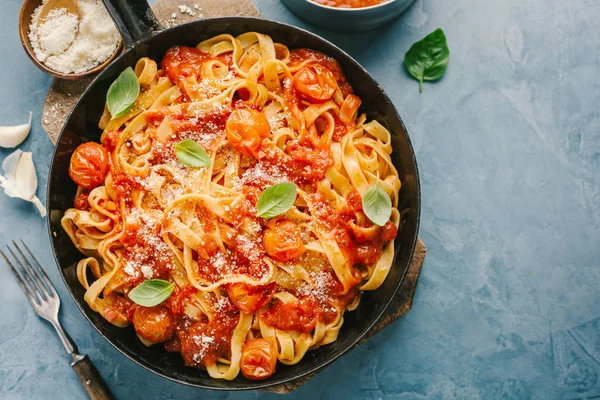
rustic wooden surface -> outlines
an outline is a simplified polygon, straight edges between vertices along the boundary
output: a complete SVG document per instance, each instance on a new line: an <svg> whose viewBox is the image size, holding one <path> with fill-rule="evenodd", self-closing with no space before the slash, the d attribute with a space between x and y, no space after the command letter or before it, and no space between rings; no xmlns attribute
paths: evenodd
<svg viewBox="0 0 600 400"><path fill-rule="evenodd" d="M153 8L158 18L164 26L168 27L202 18L237 15L261 17L259 13L250 0L223 1L219 0L160 0ZM62 124L80 96L93 78L87 78L79 81L54 80L47 95L43 109L42 118L42 125L52 141L56 143ZM426 251L424 244L419 238L416 249L405 279L396 297L390 305L386 313L379 322L358 345L359 345L396 320L407 313L411 308ZM284 394L292 391L303 385L315 375L314 374L289 383L265 389L265 391ZM193 15L180 12L179 5L188 5Z"/></svg>

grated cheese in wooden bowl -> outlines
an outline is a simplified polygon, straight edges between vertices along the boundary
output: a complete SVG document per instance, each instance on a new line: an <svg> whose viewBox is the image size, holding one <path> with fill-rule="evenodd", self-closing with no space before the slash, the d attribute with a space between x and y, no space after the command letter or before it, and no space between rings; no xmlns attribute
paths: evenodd
<svg viewBox="0 0 600 400"><path fill-rule="evenodd" d="M44 2L34 11L29 29L29 38L31 45L38 60L54 71L65 74L80 74L86 72L107 60L116 50L120 40L120 36L113 22L106 9L100 0L79 0L79 16L69 13L64 9L52 10L38 27L38 21Z"/></svg>

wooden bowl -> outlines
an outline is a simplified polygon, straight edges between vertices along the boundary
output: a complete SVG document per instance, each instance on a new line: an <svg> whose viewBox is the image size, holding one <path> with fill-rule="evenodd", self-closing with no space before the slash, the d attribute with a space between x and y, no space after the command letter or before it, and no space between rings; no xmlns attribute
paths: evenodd
<svg viewBox="0 0 600 400"><path fill-rule="evenodd" d="M85 72L77 74L66 74L54 71L38 60L30 43L28 33L33 14L36 8L42 4L42 0L24 0L23 4L20 11L19 20L19 32L22 45L26 53L35 65L44 72L59 79L76 80L94 75L99 72L112 62L122 49L122 41L121 39L113 54L105 61L99 65Z"/></svg>

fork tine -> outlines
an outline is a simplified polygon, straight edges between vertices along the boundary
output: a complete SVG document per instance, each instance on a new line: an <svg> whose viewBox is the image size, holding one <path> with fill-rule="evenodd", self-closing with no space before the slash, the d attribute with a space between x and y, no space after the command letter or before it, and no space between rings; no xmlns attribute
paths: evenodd
<svg viewBox="0 0 600 400"><path fill-rule="evenodd" d="M33 307L38 305L36 297L32 294L28 286L23 280L9 259L4 252L0 249L0 253L10 268L13 274L16 278L19 284Z"/></svg>
<svg viewBox="0 0 600 400"><path fill-rule="evenodd" d="M38 286L34 281L37 276L36 274L32 274L23 264L12 249L8 245L7 248L20 268L21 275L25 277L25 279L29 282L31 291L34 293L40 302L40 303L46 301L46 296L44 296L44 292L40 290ZM39 277L37 280L39 281Z"/></svg>
<svg viewBox="0 0 600 400"><path fill-rule="evenodd" d="M50 293L49 291L42 281L42 279L38 271L36 271L34 267L28 258L27 258L14 240L12 240L13 245L22 258L20 260L24 263L22 263L26 268L29 275L35 283L43 298L43 300L50 298Z"/></svg>
<svg viewBox="0 0 600 400"><path fill-rule="evenodd" d="M46 284L47 289L49 289L53 296L58 296L58 295L54 286L43 268L31 251L22 239L20 239L21 242L24 247L29 254L31 258L37 266L37 268L41 274L43 279Z"/></svg>
<svg viewBox="0 0 600 400"><path fill-rule="evenodd" d="M49 291L42 281L39 273L35 269L31 263L23 253L17 244L13 239L12 241L13 245L20 255L21 255L23 263L27 268L30 275L35 282L38 289L43 295L44 299L45 300L51 297Z"/></svg>

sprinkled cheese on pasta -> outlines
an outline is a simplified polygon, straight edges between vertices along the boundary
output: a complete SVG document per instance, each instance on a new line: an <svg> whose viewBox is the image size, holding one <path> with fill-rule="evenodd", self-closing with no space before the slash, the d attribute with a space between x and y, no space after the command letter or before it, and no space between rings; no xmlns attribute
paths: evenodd
<svg viewBox="0 0 600 400"><path fill-rule="evenodd" d="M359 112L361 100L354 94L337 61L310 49L290 49L263 34L251 32L235 37L223 34L200 43L196 48L178 46L168 50L160 64L145 57L134 67L142 91L132 107L124 116L112 119L107 110L100 120L101 143L77 149L70 170L79 187L74 207L65 212L61 225L85 257L76 267L89 306L118 327L132 324L145 345L162 344L167 350L181 353L185 365L205 369L212 378L231 380L241 372L249 379L264 379L274 374L277 363L292 364L300 362L309 349L335 342L346 312L357 308L362 290L375 290L383 283L391 267L399 217L397 208L400 180L391 160L391 137L387 129ZM175 285L170 297L156 307L146 307L133 303L127 293L149 279L161 279ZM371 187L379 187L391 198L391 218L381 226L370 222L363 209L362 197ZM266 218L258 217L257 202L271 187L282 183L295 188L293 203ZM185 142L197 157L199 147L211 160L195 166L181 160L175 148ZM93 188L88 182L102 182ZM268 199L276 205L280 198Z"/></svg>

